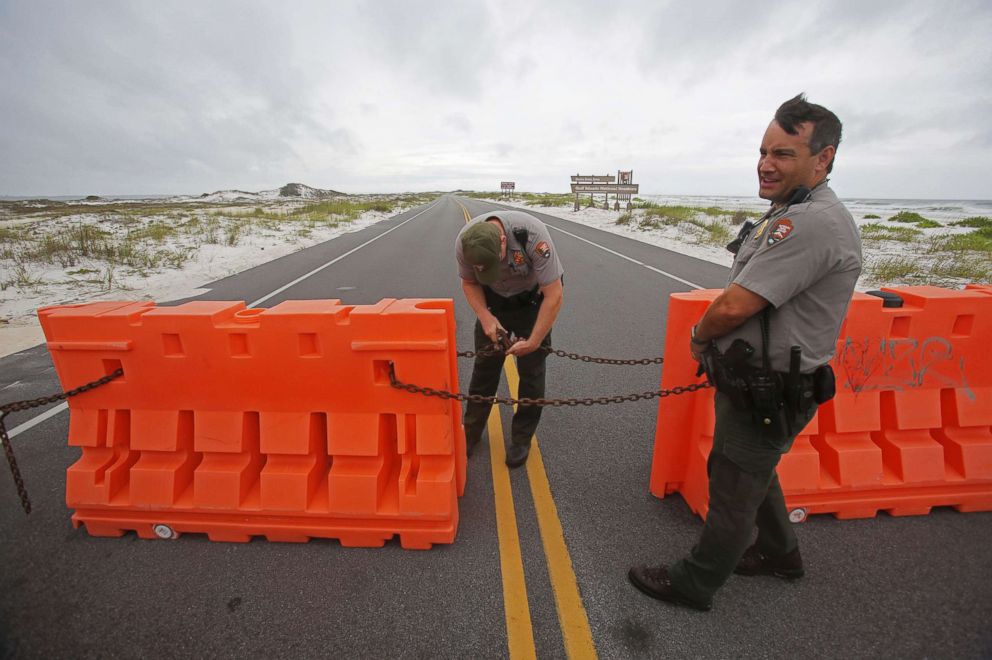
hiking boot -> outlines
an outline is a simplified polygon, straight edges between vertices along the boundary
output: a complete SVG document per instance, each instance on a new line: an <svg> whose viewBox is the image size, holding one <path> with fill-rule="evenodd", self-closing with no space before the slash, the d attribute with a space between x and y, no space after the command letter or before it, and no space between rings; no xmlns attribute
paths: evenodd
<svg viewBox="0 0 992 660"><path fill-rule="evenodd" d="M702 602L696 601L676 591L671 582L667 567L663 564L656 567L649 567L643 564L631 568L628 573L628 578L635 587L645 594L653 598L703 611L709 611L712 606L712 601Z"/></svg>
<svg viewBox="0 0 992 660"><path fill-rule="evenodd" d="M803 577L805 572L798 547L791 552L781 557L771 557L760 552L756 545L752 545L745 552L735 569L735 573L746 576L769 575L789 580L794 580Z"/></svg>
<svg viewBox="0 0 992 660"><path fill-rule="evenodd" d="M515 468L524 464L528 458L530 445L512 444L512 442L507 451L505 463L510 468Z"/></svg>

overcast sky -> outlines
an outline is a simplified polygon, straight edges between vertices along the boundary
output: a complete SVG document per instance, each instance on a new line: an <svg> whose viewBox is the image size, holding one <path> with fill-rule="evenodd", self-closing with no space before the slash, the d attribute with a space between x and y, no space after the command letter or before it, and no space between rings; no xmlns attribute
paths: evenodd
<svg viewBox="0 0 992 660"><path fill-rule="evenodd" d="M0 195L161 194L270 189L292 181L351 193L465 189L498 190L500 180L515 180L518 190L566 192L570 174L605 174L631 168L643 194L756 195L755 163L761 136L778 104L799 92L837 112L845 131L831 183L842 197L992 199L992 2L972 1L689 2L580 0L504 2L378 0L373 2L65 2L0 0Z"/></svg>

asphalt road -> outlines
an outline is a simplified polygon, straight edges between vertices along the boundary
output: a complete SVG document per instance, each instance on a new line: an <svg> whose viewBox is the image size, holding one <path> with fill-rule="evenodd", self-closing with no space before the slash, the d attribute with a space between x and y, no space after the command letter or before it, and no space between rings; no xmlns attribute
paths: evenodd
<svg viewBox="0 0 992 660"><path fill-rule="evenodd" d="M793 584L770 578L732 577L708 614L689 611L645 598L625 581L631 563L675 560L691 547L702 524L677 495L658 500L647 491L657 402L547 410L537 433L544 469L508 473L526 584L524 593L537 657L565 657L567 633L587 626L599 657L990 657L992 650L992 514L936 510L928 516L841 521L816 515L798 529L808 577ZM505 657L509 654L502 569L494 476L505 474L483 447L471 457L456 543L426 551L406 551L394 541L379 549L343 548L333 539L286 545L258 539L246 544L215 543L194 534L173 541L97 538L72 528L64 502L65 470L80 454L66 445L68 415L62 412L20 433L12 440L36 510L25 517L10 478L0 477L0 647L3 657L231 657L254 653L264 657ZM261 303L264 308L286 299L339 298L346 304L369 304L390 296L455 298L460 350L471 348L472 312L461 296L452 254L453 239L466 217L494 207L488 202L445 196L432 204L209 285L204 299L255 301L330 262L335 262ZM556 218L544 216L566 270L565 305L554 330L554 345L567 351L613 357L645 357L660 354L665 332L665 301L672 292L723 286L726 268ZM659 367L603 367L552 357L549 362L549 397L570 397L639 392L658 387ZM60 389L46 351L38 347L0 360L0 402L37 397ZM571 563L548 550L537 520L550 509L533 494L546 479ZM573 574L581 597L579 609L559 611L555 595L561 575ZM8 415L8 430L36 417L36 410ZM462 359L459 378L465 388L472 364ZM503 410L503 427L509 429L509 410Z"/></svg>

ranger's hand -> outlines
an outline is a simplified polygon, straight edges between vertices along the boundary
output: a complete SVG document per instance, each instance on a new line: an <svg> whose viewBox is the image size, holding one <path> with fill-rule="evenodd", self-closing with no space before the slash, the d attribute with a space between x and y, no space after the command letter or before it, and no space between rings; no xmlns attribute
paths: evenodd
<svg viewBox="0 0 992 660"><path fill-rule="evenodd" d="M487 319L479 319L484 332L491 342L498 345L499 343L499 331L506 333L506 331L494 315L490 314Z"/></svg>
<svg viewBox="0 0 992 660"><path fill-rule="evenodd" d="M513 355L520 357L535 352L540 347L540 343L533 342L529 339L517 339L517 341L506 351L507 355Z"/></svg>

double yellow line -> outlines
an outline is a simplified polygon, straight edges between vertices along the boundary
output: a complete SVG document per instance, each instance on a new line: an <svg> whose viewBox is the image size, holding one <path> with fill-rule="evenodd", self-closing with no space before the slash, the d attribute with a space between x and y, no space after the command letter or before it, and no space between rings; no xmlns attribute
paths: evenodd
<svg viewBox="0 0 992 660"><path fill-rule="evenodd" d="M488 429L501 567L509 655L511 659L537 658L509 471L505 465L504 439L499 408L494 405L488 420ZM567 657L575 659L597 657L586 612L584 607L536 436L532 440L527 471ZM519 377L514 360L508 359L503 363L509 388L514 398L518 393ZM466 207L458 201L467 223L471 218Z"/></svg>

